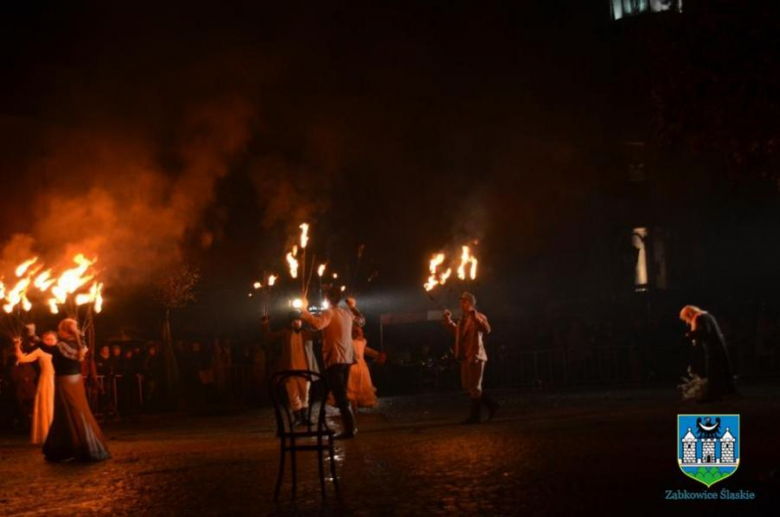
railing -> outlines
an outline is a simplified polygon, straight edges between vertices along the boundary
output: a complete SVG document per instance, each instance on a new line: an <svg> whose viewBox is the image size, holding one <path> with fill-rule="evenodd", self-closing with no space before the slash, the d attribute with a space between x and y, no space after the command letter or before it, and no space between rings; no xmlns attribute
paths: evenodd
<svg viewBox="0 0 780 517"><path fill-rule="evenodd" d="M514 351L491 351L486 370L485 385L494 388L534 387L541 388L560 386L599 385L637 386L660 382L673 387L685 372L690 352L686 347L613 346L603 347ZM207 381L180 379L182 388L193 392L187 394L196 404L231 401L251 405L266 402L265 373L259 372L253 364L239 364L212 370L213 374L204 376ZM437 363L432 361L426 364L387 365L375 370L374 381L384 395L408 394L459 389L459 367L457 363ZM89 389L90 401L94 411L103 418L149 409L149 385L142 375L127 376L97 376L95 389ZM770 360L732 354L734 373L738 375L780 375L780 363L774 355Z"/></svg>
<svg viewBox="0 0 780 517"><path fill-rule="evenodd" d="M122 412L129 412L140 411L144 409L144 375L100 375L86 379L86 386L90 404L94 413L104 419L116 417Z"/></svg>
<svg viewBox="0 0 780 517"><path fill-rule="evenodd" d="M490 363L486 374L493 384L503 387L561 385L606 384L639 384L659 379L674 380L683 373L685 360L684 351L677 347L652 348L639 346L615 346L577 349L537 350L494 356L494 360Z"/></svg>

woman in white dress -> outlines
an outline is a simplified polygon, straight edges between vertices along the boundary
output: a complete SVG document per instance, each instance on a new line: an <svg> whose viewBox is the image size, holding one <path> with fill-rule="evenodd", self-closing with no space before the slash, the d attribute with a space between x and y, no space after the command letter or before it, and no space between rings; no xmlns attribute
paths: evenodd
<svg viewBox="0 0 780 517"><path fill-rule="evenodd" d="M53 420L54 410L54 371L51 353L46 351L54 347L58 340L55 332L47 332L43 336L39 346L29 354L22 353L20 340L15 341L15 352L19 363L39 362L40 372L34 406L31 434L31 443L39 445L44 443Z"/></svg>

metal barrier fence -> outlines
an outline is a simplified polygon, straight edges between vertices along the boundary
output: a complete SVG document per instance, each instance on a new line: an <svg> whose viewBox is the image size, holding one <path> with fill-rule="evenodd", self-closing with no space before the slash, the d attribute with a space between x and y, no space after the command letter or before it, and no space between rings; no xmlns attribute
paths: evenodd
<svg viewBox="0 0 780 517"><path fill-rule="evenodd" d="M576 385L640 385L659 381L672 385L679 381L688 364L690 350L683 347L613 346L576 349L552 349L503 352L497 351L491 352L486 371L486 386L497 388L571 386ZM380 367L372 367L372 376L383 394L390 395L459 389L459 368L456 362L440 363L430 362L426 364L387 365ZM238 364L211 370L214 375L205 375L206 383L191 379L189 384L182 382L183 388L196 391L189 395L208 394L212 401L222 402L227 400L249 404L263 403L266 399L265 372L250 364ZM105 419L126 412L144 411L149 403L149 386L142 375L126 376L97 376L95 389L90 389L90 401L95 412ZM771 361L734 354L734 373L740 375L779 375L780 365L776 357Z"/></svg>
<svg viewBox="0 0 780 517"><path fill-rule="evenodd" d="M653 348L634 346L615 346L581 349L537 350L517 352L510 354L494 356L493 364L488 363L487 377L493 385L501 387L539 386L548 385L617 384L639 384L659 379L673 380L684 372L680 365L685 363L685 352L678 347Z"/></svg>

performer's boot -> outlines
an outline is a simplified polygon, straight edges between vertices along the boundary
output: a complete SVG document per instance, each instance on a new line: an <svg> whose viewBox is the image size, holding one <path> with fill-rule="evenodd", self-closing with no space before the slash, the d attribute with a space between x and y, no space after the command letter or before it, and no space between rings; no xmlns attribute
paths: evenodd
<svg viewBox="0 0 780 517"><path fill-rule="evenodd" d="M315 423L309 418L308 412L308 408L303 408L298 411L300 425L310 427Z"/></svg>
<svg viewBox="0 0 780 517"><path fill-rule="evenodd" d="M357 432L354 416L350 407L347 404L346 408L341 409L342 422L343 426L343 431L335 435L333 439L350 439L354 438Z"/></svg>
<svg viewBox="0 0 780 517"><path fill-rule="evenodd" d="M461 424L466 425L473 424L477 424L481 422L481 411L482 399L472 399L471 401L470 416L466 419L461 422Z"/></svg>
<svg viewBox="0 0 780 517"><path fill-rule="evenodd" d="M292 424L291 424L293 429L302 425L303 423L301 419L301 416L300 411L293 411L292 413L293 419Z"/></svg>
<svg viewBox="0 0 780 517"><path fill-rule="evenodd" d="M487 394L488 393L483 392L481 400L484 403L488 410L488 420L492 420L500 406L492 397Z"/></svg>

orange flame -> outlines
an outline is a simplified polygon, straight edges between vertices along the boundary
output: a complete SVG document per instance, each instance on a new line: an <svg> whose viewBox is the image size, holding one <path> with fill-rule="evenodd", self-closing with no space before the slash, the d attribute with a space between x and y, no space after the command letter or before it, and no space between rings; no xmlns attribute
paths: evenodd
<svg viewBox="0 0 780 517"><path fill-rule="evenodd" d="M17 282L17 284L7 293L5 298L9 302L2 307L6 313L11 313L16 306L21 303L23 308L27 311L30 309L24 307L30 306L30 302L26 297L26 291L30 284L31 280L28 278L23 278Z"/></svg>
<svg viewBox="0 0 780 517"><path fill-rule="evenodd" d="M274 286L277 279L277 276L275 275L270 275L268 278L268 283L269 287L270 287Z"/></svg>
<svg viewBox="0 0 780 517"><path fill-rule="evenodd" d="M34 257L24 262L17 267L15 271L16 276L20 278L26 273L30 266L38 261L38 257Z"/></svg>
<svg viewBox="0 0 780 517"><path fill-rule="evenodd" d="M297 278L298 274L298 269L299 265L298 261L294 256L297 251L297 247L294 247L292 252L288 252L286 256L286 260L289 266L290 274L292 278Z"/></svg>
<svg viewBox="0 0 780 517"><path fill-rule="evenodd" d="M104 300L102 294L103 284L96 282L93 286L94 295L93 296L93 305L94 311L98 314L102 312L103 302Z"/></svg>
<svg viewBox="0 0 780 517"><path fill-rule="evenodd" d="M85 276L90 266L94 264L97 260L90 260L85 258L83 254L78 254L72 259L77 266L62 273L58 279L56 285L52 288L52 292L57 299L59 303L65 303L68 294L72 294L81 287L93 279L95 275L89 275Z"/></svg>
<svg viewBox="0 0 780 517"><path fill-rule="evenodd" d="M464 281L467 277L466 268L469 267L468 277L472 280L476 278L478 260L471 253L469 246L462 246L461 262L458 268L458 278Z"/></svg>
<svg viewBox="0 0 780 517"><path fill-rule="evenodd" d="M57 280L51 277L52 270L48 269L37 276L34 281L33 284L36 288L43 292L47 291L54 283Z"/></svg>
<svg viewBox="0 0 780 517"><path fill-rule="evenodd" d="M58 314L59 310L57 304L57 300L54 298L52 298L48 300L48 304L51 312L53 314Z"/></svg>
<svg viewBox="0 0 780 517"><path fill-rule="evenodd" d="M429 267L430 275L427 282L423 285L426 291L431 291L434 287L440 283L436 276L437 270L440 265L444 263L445 257L444 253L434 254L429 263Z"/></svg>
<svg viewBox="0 0 780 517"><path fill-rule="evenodd" d="M309 226L307 223L303 223L299 227L301 230L300 243L301 249L306 249L309 239L308 234Z"/></svg>
<svg viewBox="0 0 780 517"><path fill-rule="evenodd" d="M319 277L322 277L324 273L326 268L326 264L321 264L318 268L317 272Z"/></svg>

